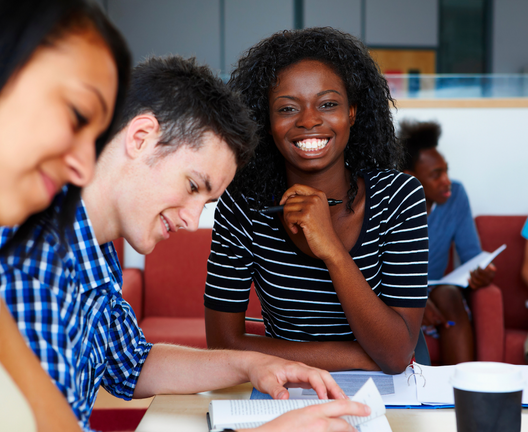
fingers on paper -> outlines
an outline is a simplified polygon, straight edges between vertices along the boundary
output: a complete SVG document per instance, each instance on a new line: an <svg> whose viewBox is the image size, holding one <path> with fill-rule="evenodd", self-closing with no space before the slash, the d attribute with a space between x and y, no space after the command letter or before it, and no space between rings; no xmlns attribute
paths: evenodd
<svg viewBox="0 0 528 432"><path fill-rule="evenodd" d="M313 405L303 408L291 411L262 426L259 430L287 432L353 432L357 430L354 427L343 419L342 416L363 416L368 415L364 405L348 400L341 400L317 405Z"/></svg>
<svg viewBox="0 0 528 432"><path fill-rule="evenodd" d="M319 399L340 399L347 398L343 391L327 371L309 367L305 367L301 374L292 375L288 374L288 382L291 387L311 388L316 392Z"/></svg>
<svg viewBox="0 0 528 432"><path fill-rule="evenodd" d="M366 405L346 399L335 401L319 405L313 405L305 408L307 417L312 418L311 423L315 426L313 430L328 431L353 431L357 430L341 417L346 416L368 416L371 412L370 408Z"/></svg>

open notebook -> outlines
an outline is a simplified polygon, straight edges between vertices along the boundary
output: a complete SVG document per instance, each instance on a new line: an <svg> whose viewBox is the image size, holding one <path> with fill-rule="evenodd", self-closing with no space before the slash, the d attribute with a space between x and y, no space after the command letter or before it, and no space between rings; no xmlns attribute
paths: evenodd
<svg viewBox="0 0 528 432"><path fill-rule="evenodd" d="M425 366L414 362L404 373L397 375L388 375L381 372L355 371L333 372L331 374L347 395L352 396L371 377L381 395L383 402L387 408L449 408L454 407L454 397L453 388L450 382L455 366ZM289 392L292 399L313 399L317 397L313 390L290 388ZM525 389L523 393L523 406L528 407L528 366L518 365L523 374ZM269 398L269 396L261 393L254 389L251 396L252 399Z"/></svg>
<svg viewBox="0 0 528 432"><path fill-rule="evenodd" d="M280 400L259 399L247 400L214 400L210 402L207 418L211 432L221 431L225 428L237 429L257 427L271 420L288 411L315 404L332 402L328 400L320 400L316 397L312 398ZM371 413L368 417L350 416L343 417L347 422L352 425L360 432L391 432L391 428L385 415L385 407L380 394L372 379L368 379L357 391L351 399L368 405L371 409Z"/></svg>

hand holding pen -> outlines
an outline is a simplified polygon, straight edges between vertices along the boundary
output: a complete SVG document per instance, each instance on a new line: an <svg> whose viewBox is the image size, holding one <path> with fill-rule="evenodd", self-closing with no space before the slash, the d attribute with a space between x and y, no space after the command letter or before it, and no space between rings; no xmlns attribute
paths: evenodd
<svg viewBox="0 0 528 432"><path fill-rule="evenodd" d="M265 207L262 211L261 209L261 213L266 214L270 214L280 212L282 212L284 208L284 205L277 205L279 206L275 206ZM327 199L328 205L330 206L334 206L342 203L344 201L340 200L332 199Z"/></svg>
<svg viewBox="0 0 528 432"><path fill-rule="evenodd" d="M295 184L284 193L279 203L282 208L275 208L274 211L282 211L281 218L285 227L294 237L299 239L299 245L304 245L309 247L312 254L323 261L340 256L341 252L346 253L333 225L332 215L337 211L331 211L331 207L340 204L342 200L328 199L326 194L322 191L306 185ZM301 234L305 239L296 237ZM271 212L271 208L265 211Z"/></svg>

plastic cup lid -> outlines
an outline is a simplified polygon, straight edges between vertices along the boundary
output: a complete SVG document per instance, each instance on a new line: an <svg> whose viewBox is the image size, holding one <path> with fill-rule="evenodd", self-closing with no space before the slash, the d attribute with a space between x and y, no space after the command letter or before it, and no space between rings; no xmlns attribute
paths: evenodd
<svg viewBox="0 0 528 432"><path fill-rule="evenodd" d="M451 379L451 383L453 387L461 390L489 393L502 393L513 392L523 390L525 384L522 375L521 369L513 365L504 363L492 362L467 362L456 365L453 377Z"/></svg>

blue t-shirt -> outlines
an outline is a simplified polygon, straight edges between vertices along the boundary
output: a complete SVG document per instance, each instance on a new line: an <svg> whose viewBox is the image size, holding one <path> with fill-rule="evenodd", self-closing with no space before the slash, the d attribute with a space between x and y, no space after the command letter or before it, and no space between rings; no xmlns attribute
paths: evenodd
<svg viewBox="0 0 528 432"><path fill-rule="evenodd" d="M460 182L452 181L452 195L444 204L436 205L428 216L429 248L429 261L428 276L429 280L437 280L443 277L448 263L450 247L454 241L457 253L462 264L466 262L481 252L481 247L465 189Z"/></svg>

